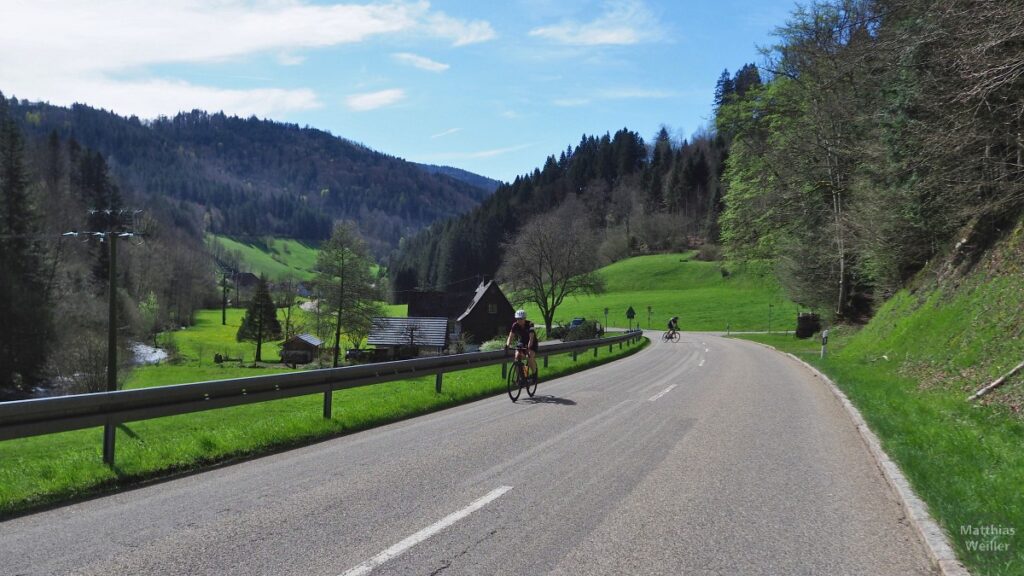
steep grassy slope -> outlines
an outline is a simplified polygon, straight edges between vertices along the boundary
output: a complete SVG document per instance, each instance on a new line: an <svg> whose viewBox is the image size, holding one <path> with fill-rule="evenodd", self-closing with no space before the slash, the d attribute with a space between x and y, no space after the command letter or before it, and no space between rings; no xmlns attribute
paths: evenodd
<svg viewBox="0 0 1024 576"><path fill-rule="evenodd" d="M816 342L797 342L790 338L758 336L752 338L795 352L828 373L853 401L950 536L960 558L978 575L1024 575L1024 416L1021 409L1024 398L1024 376L1018 375L978 404L967 403L966 396L1024 360L1024 226L1020 226L969 270L954 270L950 262L938 264L918 279L916 290L903 290L890 299L865 328L855 333L839 331L830 357L820 360ZM975 528L988 532L979 536Z"/></svg>
<svg viewBox="0 0 1024 576"><path fill-rule="evenodd" d="M241 258L243 269L257 275L264 274L271 280L278 280L288 277L304 280L313 279L317 250L313 245L295 240L280 238L272 238L266 244L251 242L243 242L223 236L208 236L230 253L237 253Z"/></svg>

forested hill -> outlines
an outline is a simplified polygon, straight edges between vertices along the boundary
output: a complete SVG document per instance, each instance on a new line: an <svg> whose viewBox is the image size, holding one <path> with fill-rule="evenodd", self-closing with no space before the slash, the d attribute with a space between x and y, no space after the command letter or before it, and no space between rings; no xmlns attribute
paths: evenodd
<svg viewBox="0 0 1024 576"><path fill-rule="evenodd" d="M197 111L147 122L78 104L67 108L12 100L10 113L30 141L42 142L55 130L61 139L71 139L104 155L116 180L126 193L143 201L155 195L178 202L187 212L201 211L209 232L234 236L276 235L316 241L327 237L334 219L355 219L375 252L381 255L398 244L399 239L440 218L467 211L488 196L488 191L460 179L428 171L416 164L378 152L320 130L252 118L247 119Z"/></svg>
<svg viewBox="0 0 1024 576"><path fill-rule="evenodd" d="M448 166L442 166L430 164L417 164L422 168L432 173L440 173L465 182L493 193L503 182L460 169Z"/></svg>
<svg viewBox="0 0 1024 576"><path fill-rule="evenodd" d="M475 282L478 275L495 275L501 262L502 242L518 232L522 225L537 215L560 210L564 218L585 219L595 234L594 250L608 263L633 254L682 249L717 241L722 192L719 180L726 153L725 141L713 134L699 134L688 141L674 141L663 127L649 147L638 133L623 129L612 135L584 136L576 147L548 157L543 167L502 186L479 207L460 217L437 223L402 245L388 266L397 300L406 291L418 288L444 289ZM740 85L759 81L752 66L744 79L737 75ZM573 210L562 208L571 199Z"/></svg>

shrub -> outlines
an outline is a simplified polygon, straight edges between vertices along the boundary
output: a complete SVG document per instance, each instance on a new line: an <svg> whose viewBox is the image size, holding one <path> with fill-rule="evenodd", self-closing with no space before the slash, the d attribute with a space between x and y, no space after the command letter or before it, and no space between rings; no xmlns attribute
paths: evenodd
<svg viewBox="0 0 1024 576"><path fill-rule="evenodd" d="M717 244L705 243L700 248L697 253L696 258L697 260L706 261L717 261L722 259L723 252L721 247Z"/></svg>
<svg viewBox="0 0 1024 576"><path fill-rule="evenodd" d="M600 337L603 331L599 324L594 321L587 320L568 332L563 339L565 341L574 341L590 339Z"/></svg>
<svg viewBox="0 0 1024 576"><path fill-rule="evenodd" d="M506 340L502 338L496 338L485 342L481 345L479 350L483 352L501 350L505 347Z"/></svg>

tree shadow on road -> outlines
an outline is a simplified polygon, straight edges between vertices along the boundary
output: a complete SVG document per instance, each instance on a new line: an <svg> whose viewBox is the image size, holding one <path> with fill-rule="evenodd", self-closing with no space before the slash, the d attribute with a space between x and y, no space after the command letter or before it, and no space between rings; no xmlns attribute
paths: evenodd
<svg viewBox="0 0 1024 576"><path fill-rule="evenodd" d="M577 405L577 402L570 399L562 398L549 395L539 395L534 397L523 399L522 402L529 404L551 404L571 406Z"/></svg>

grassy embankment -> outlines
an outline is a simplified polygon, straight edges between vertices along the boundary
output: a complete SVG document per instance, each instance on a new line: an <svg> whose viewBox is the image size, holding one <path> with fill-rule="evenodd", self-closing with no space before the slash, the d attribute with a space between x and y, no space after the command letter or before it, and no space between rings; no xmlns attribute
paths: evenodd
<svg viewBox="0 0 1024 576"><path fill-rule="evenodd" d="M1024 227L1018 227L1008 240L987 255L968 275L938 284L921 278L921 288L899 292L881 308L873 320L859 332L843 331L830 340L830 355L822 361L818 343L779 336L752 335L746 337L792 352L827 373L857 406L892 458L898 463L915 489L950 536L959 557L975 575L1024 575L1024 376L1019 375L978 404L967 403L966 396L1024 360L1024 289ZM970 528L1010 530L1015 534L973 535Z"/></svg>
<svg viewBox="0 0 1024 576"><path fill-rule="evenodd" d="M666 254L636 257L615 263L600 270L606 289L603 294L568 298L556 311L555 321L565 324L574 317L583 317L605 323L604 308L609 308L608 325L627 327L626 311L631 305L636 313L636 319L644 328L663 329L669 317L679 315L681 329L699 331L758 331L767 330L771 311L773 329L794 329L797 307L785 297L770 269L764 265L696 261L691 254ZM532 305L526 307L530 318L542 323L538 309ZM647 317L647 306L652 308L650 326ZM722 275L723 267L729 275Z"/></svg>

